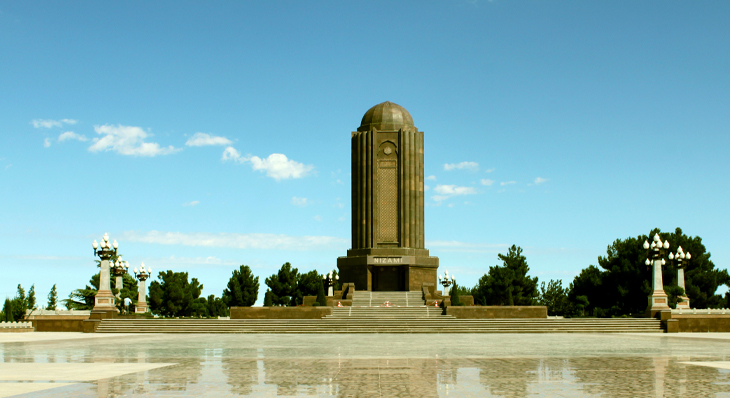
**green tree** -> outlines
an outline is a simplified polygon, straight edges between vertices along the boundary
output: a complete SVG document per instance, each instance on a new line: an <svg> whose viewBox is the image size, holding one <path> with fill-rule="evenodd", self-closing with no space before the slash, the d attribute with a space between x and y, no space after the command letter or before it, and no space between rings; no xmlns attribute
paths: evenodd
<svg viewBox="0 0 730 398"><path fill-rule="evenodd" d="M297 287L293 295L296 299L296 304L303 304L303 296L317 296L319 288L323 286L322 276L315 269L306 273L299 275L297 282ZM318 303L321 305L326 305L326 301L323 303ZM324 297L324 290L323 295Z"/></svg>
<svg viewBox="0 0 730 398"><path fill-rule="evenodd" d="M89 310L93 309L95 302L95 296L98 290L99 282L99 274L95 273L90 279L88 284L84 288L72 290L67 299L62 300L67 309L72 310Z"/></svg>
<svg viewBox="0 0 730 398"><path fill-rule="evenodd" d="M550 315L558 315L562 316L565 315L569 305L568 298L568 289L564 288L561 280L553 280L551 279L546 287L545 282L541 282L539 296L537 300L539 304L547 307L548 313Z"/></svg>
<svg viewBox="0 0 730 398"><path fill-rule="evenodd" d="M228 307L239 306L244 306L251 307L256 301L258 296L259 284L259 277L254 277L250 268L245 265L241 265L238 270L234 270L226 288L222 294L223 301Z"/></svg>
<svg viewBox="0 0 730 398"><path fill-rule="evenodd" d="M299 276L298 269L292 268L290 263L288 262L283 264L279 271L265 280L265 284L268 286L271 300L272 306L285 306L296 305L297 301L297 295Z"/></svg>
<svg viewBox="0 0 730 398"><path fill-rule="evenodd" d="M19 321L24 319L26 311L29 307L28 308L29 301L24 289L20 284L18 284L16 296L12 300L12 307L11 305L12 313L12 317L13 321Z"/></svg>
<svg viewBox="0 0 730 398"><path fill-rule="evenodd" d="M121 292L115 288L111 288L112 292L115 296L119 295L116 304L119 309L126 311L127 309L124 304L127 300L131 301L131 306L136 306L138 301L139 291L139 286L138 281L135 277L128 273L124 273L123 276L122 287ZM96 274L96 278L98 279L98 274Z"/></svg>
<svg viewBox="0 0 730 398"><path fill-rule="evenodd" d="M26 309L37 309L36 302L34 283L29 290L28 293L26 300Z"/></svg>
<svg viewBox="0 0 730 398"><path fill-rule="evenodd" d="M461 306L463 305L460 300L460 292L456 283L454 282L450 291L450 295L451 305L454 306Z"/></svg>
<svg viewBox="0 0 730 398"><path fill-rule="evenodd" d="M317 285L317 292L316 297L317 295L316 301L314 305L325 306L327 305L327 301L324 290L324 285L323 281L319 281Z"/></svg>
<svg viewBox="0 0 730 398"><path fill-rule="evenodd" d="M273 301L272 294L271 290L267 289L267 290L265 293L263 306L266 307L270 307L274 306Z"/></svg>
<svg viewBox="0 0 730 398"><path fill-rule="evenodd" d="M175 272L168 270L169 271L159 272L158 277L159 281L154 280L150 283L149 290L149 303L151 311L155 314L167 317L189 317L200 311L195 304L195 300L199 298L204 286L195 278L188 282L188 272Z"/></svg>
<svg viewBox="0 0 730 398"><path fill-rule="evenodd" d="M488 273L481 277L477 285L474 289L475 302L485 305L533 305L538 295L537 288L538 277L531 278L527 275L529 267L526 261L526 257L522 255L522 249L513 244L509 249L507 255L498 254L498 258L503 262L502 266L497 265L490 268Z"/></svg>
<svg viewBox="0 0 730 398"><path fill-rule="evenodd" d="M229 307L222 298L215 297L214 295L209 295L207 299L207 303L208 316L213 317L220 317L218 316L224 317L229 315Z"/></svg>
<svg viewBox="0 0 730 398"><path fill-rule="evenodd" d="M58 303L57 302L57 291L56 284L54 284L51 290L48 295L48 302L46 308L49 310L54 310L56 307Z"/></svg>
<svg viewBox="0 0 730 398"><path fill-rule="evenodd" d="M692 253L692 259L685 266L685 284L691 307L696 308L715 308L725 306L726 302L722 296L714 294L720 285L730 283L730 276L727 271L716 269L700 237L690 237L685 235L679 227L672 233L663 233L656 228L647 235L618 239L608 246L606 256L598 256L598 267L592 265L582 271L571 284L568 300L577 305L577 297L585 296L585 311L599 317L622 316L634 314L644 314L647 307L647 298L651 291L652 268L646 266L647 253L643 246L643 242L658 233L661 239L670 241L670 251L675 252L680 245L684 251ZM677 264L670 261L663 268L663 283L671 303L675 302L682 289L672 288L677 285Z"/></svg>
<svg viewBox="0 0 730 398"><path fill-rule="evenodd" d="M6 322L10 322L14 321L13 314L12 301L11 299L6 297L0 318L0 320Z"/></svg>

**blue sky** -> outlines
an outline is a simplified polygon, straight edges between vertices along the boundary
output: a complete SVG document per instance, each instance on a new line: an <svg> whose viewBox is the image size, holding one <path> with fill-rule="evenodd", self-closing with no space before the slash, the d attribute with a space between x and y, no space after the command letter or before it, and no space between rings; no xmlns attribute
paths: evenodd
<svg viewBox="0 0 730 398"><path fill-rule="evenodd" d="M719 269L730 263L728 148L730 144L730 2L648 2L446 1L412 2L24 2L4 1L0 5L0 295L14 296L16 284L35 285L41 304L55 282L62 298L86 283L95 270L91 242L108 232L131 265L188 272L204 284L204 293L219 296L234 268L247 263L262 282L287 260L302 271L332 269L350 246L350 135L368 108L387 99L406 107L425 137L427 247L463 285L473 285L512 243L523 247L533 276L567 282L604 253L613 240L647 233L656 226L668 232L679 226L689 235L701 236Z"/></svg>

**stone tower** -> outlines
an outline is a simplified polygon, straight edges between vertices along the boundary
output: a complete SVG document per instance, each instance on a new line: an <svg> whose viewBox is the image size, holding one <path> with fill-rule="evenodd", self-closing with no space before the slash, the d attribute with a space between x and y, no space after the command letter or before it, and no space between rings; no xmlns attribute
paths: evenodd
<svg viewBox="0 0 730 398"><path fill-rule="evenodd" d="M408 111L399 105L389 102L384 102L369 109L362 118L361 125L351 136L352 188L352 247L345 257L340 257L337 262L341 282L354 282L356 290L395 291L420 291L425 282L429 286L436 286L438 257L430 257L424 243L424 134L416 128Z"/></svg>

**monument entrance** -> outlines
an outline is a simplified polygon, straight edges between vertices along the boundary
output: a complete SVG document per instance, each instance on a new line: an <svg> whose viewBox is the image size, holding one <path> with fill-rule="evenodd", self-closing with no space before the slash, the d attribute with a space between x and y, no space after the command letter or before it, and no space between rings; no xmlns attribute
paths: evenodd
<svg viewBox="0 0 730 398"><path fill-rule="evenodd" d="M430 257L424 243L424 148L423 133L416 128L408 111L399 105L389 102L384 102L369 109L362 118L361 125L351 136L352 188L352 248L347 252L347 256L338 258L337 262L341 282L355 283L356 290L381 291L420 291L423 285L436 286L438 257Z"/></svg>

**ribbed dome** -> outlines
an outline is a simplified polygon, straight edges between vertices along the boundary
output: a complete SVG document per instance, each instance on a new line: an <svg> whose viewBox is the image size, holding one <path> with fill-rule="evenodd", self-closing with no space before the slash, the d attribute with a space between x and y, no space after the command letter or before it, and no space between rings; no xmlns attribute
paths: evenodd
<svg viewBox="0 0 730 398"><path fill-rule="evenodd" d="M410 113L404 107L391 102L387 101L374 106L368 110L362 118L361 125L358 131L365 131L374 128L380 130L397 130L406 126L415 127Z"/></svg>

